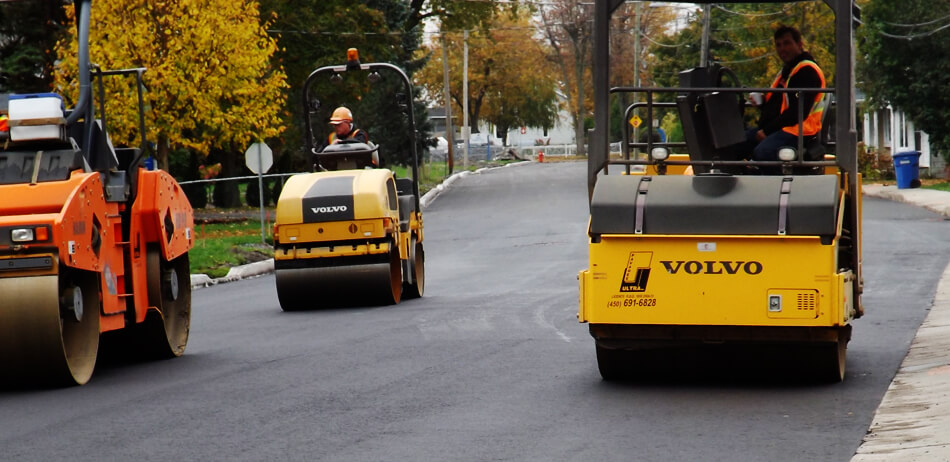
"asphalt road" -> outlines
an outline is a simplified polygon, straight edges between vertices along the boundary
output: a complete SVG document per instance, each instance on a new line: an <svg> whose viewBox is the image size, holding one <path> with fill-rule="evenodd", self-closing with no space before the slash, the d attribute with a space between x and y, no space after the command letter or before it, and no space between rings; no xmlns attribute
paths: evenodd
<svg viewBox="0 0 950 462"><path fill-rule="evenodd" d="M865 317L856 322L844 383L830 385L730 378L730 373L767 367L714 357L711 366L726 373L707 374L710 364L703 364L699 372L620 384L601 382L586 325L576 323L577 271L587 266L585 163L551 163L497 169L460 179L425 210L427 277L425 298L387 307L283 313L278 306L273 275L196 290L190 343L184 357L160 362L100 364L90 383L82 387L36 391L0 390L0 460L232 460L435 461L454 460L847 461L853 455L926 312L950 252L950 222L915 207L868 198L864 203Z"/></svg>

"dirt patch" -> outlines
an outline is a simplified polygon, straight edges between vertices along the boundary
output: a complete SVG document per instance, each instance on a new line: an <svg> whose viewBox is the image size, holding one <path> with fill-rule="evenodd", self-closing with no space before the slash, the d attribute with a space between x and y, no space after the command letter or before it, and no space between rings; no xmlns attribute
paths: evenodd
<svg viewBox="0 0 950 462"><path fill-rule="evenodd" d="M227 209L221 209L210 207L203 208L194 210L194 219L196 224L210 224L237 223L249 220L260 220L260 209L247 207L243 208ZM274 215L274 208L265 209L265 219L273 219Z"/></svg>
<svg viewBox="0 0 950 462"><path fill-rule="evenodd" d="M266 260L273 257L273 248L264 244L254 244L252 245L237 246L231 249L231 253L235 254L241 263L239 264L247 264Z"/></svg>

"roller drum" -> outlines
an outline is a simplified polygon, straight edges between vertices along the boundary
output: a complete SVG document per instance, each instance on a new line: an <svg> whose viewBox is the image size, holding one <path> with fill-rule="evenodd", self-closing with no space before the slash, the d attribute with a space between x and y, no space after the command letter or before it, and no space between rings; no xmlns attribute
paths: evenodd
<svg viewBox="0 0 950 462"><path fill-rule="evenodd" d="M402 280L398 255L395 261L367 264L293 268L279 268L275 271L277 292L282 309L286 311L337 307L383 305L398 303L401 295Z"/></svg>
<svg viewBox="0 0 950 462"><path fill-rule="evenodd" d="M99 342L99 309L96 275L80 277L76 282L78 300L69 302L82 308L74 311L61 308L60 294L73 295L61 290L58 274L39 276L0 278L0 368L3 386L27 384L62 385L85 384L91 376L96 362Z"/></svg>

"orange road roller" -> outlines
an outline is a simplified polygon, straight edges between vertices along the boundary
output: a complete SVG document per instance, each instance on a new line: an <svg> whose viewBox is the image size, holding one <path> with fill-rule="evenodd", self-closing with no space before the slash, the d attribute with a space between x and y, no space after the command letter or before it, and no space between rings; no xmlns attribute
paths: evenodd
<svg viewBox="0 0 950 462"><path fill-rule="evenodd" d="M8 117L8 131L0 133L0 252L0 377L4 386L55 386L87 383L99 357L100 338L109 332L125 355L144 358L173 357L183 354L188 338L191 307L191 293L188 251L193 245L193 211L184 193L169 173L143 169L145 132L144 117L140 117L142 147L114 148L103 122L94 112L93 80L110 76L133 75L141 88L144 69L113 71L91 70L88 55L90 0L76 0L79 46L79 97L74 108L66 110L59 94L12 94L0 99L0 111ZM139 92L140 115L144 106Z"/></svg>

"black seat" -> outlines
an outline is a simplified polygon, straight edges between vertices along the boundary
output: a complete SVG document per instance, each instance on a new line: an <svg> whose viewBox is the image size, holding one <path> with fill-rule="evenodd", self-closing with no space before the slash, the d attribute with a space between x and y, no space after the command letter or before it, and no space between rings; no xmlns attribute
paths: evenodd
<svg viewBox="0 0 950 462"><path fill-rule="evenodd" d="M316 154L318 160L321 166L326 169L332 171L339 170L362 169L375 167L376 153L377 148L375 145L345 140L344 141L326 146L323 151Z"/></svg>
<svg viewBox="0 0 950 462"><path fill-rule="evenodd" d="M413 190L413 182L411 178L396 178L395 181L397 192L400 196L405 195L412 195L414 191Z"/></svg>
<svg viewBox="0 0 950 462"><path fill-rule="evenodd" d="M398 199L399 205L400 232L408 232L410 227L410 219L412 214L415 210L415 202L414 198L411 194L405 195L400 194Z"/></svg>
<svg viewBox="0 0 950 462"><path fill-rule="evenodd" d="M823 160L826 153L834 154L832 137L834 122L834 118L831 119L831 123L826 123L833 104L833 93L826 93L822 101L821 130L816 136L810 138L805 144L804 151L804 160L817 161Z"/></svg>
<svg viewBox="0 0 950 462"><path fill-rule="evenodd" d="M737 147L742 145L745 141L744 116L739 93L713 92L709 93L689 92L676 97L676 103L682 125L690 160L737 160L739 156ZM699 88L722 87L722 76L732 72L715 64L708 68L695 68L680 73L680 86L686 88L694 87ZM693 166L695 173L707 173L709 166Z"/></svg>

